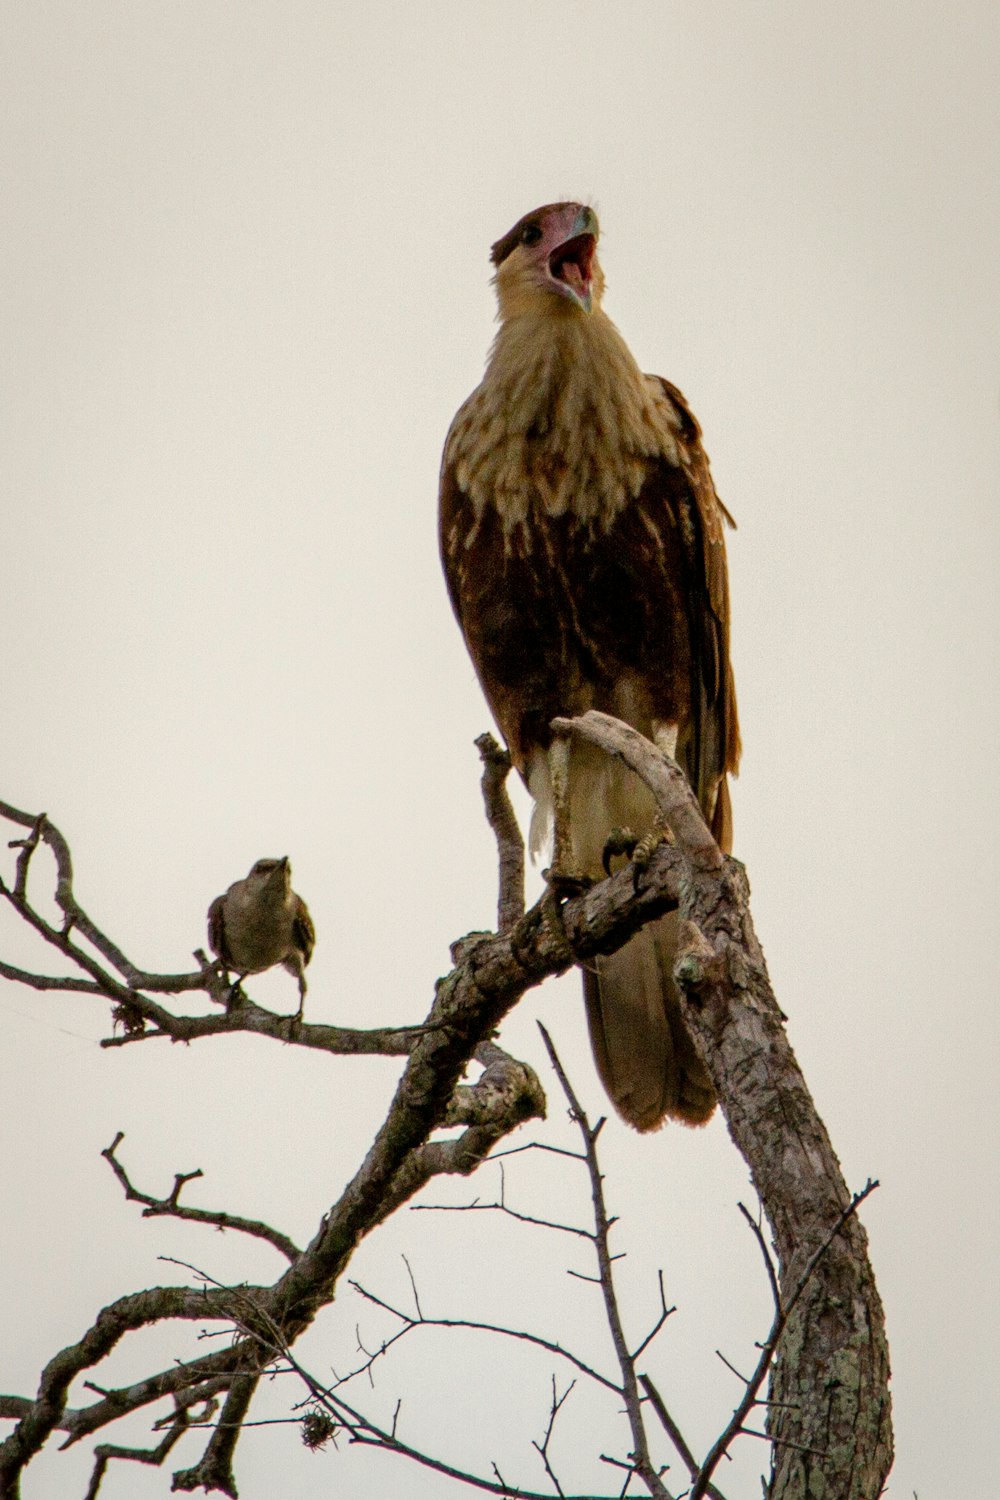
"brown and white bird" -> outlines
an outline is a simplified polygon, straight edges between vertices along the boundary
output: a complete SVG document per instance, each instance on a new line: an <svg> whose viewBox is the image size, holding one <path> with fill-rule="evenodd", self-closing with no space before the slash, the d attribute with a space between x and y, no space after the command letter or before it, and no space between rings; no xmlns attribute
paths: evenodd
<svg viewBox="0 0 1000 1500"><path fill-rule="evenodd" d="M440 485L440 543L450 596L485 696L535 802L530 842L536 854L548 837L553 801L548 755L551 719L597 709L624 720L673 755L684 770L721 847L732 845L727 773L737 770L741 746L729 652L729 603L723 525L731 519L715 492L697 423L678 389L660 377L644 375L602 305L604 278L596 256L599 221L589 206L564 201L528 213L492 247L500 325L482 382L458 411L445 442ZM584 990L595 1060L609 1094L622 1116L640 1130L654 1129L667 1115L695 1125L708 1119L716 1103L712 1083L682 1020L672 976L678 919L673 913L639 932L624 948L584 971ZM573 746L569 777L570 833L575 868L600 879L605 842L616 827L648 831L657 818L651 795L632 773L595 750Z"/></svg>
<svg viewBox="0 0 1000 1500"><path fill-rule="evenodd" d="M301 1019L307 986L304 971L311 958L315 942L315 931L306 903L291 889L291 867L288 857L260 859L254 864L247 877L232 884L225 893L213 901L208 912L208 935L210 945L227 969L242 979L248 975L260 973L280 963L298 979L300 997L297 1018Z"/></svg>

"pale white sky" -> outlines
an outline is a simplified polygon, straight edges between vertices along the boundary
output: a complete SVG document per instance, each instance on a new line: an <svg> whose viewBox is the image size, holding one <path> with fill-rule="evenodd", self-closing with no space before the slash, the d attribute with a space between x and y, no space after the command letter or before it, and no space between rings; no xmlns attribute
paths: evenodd
<svg viewBox="0 0 1000 1500"><path fill-rule="evenodd" d="M79 899L142 964L187 968L210 899L261 855L288 853L319 930L307 1014L347 1024L398 1024L423 1015L454 936L493 921L494 869L472 740L489 722L448 606L436 556L436 467L450 415L479 378L493 327L487 248L522 212L557 197L586 197L601 212L608 307L643 365L679 383L701 420L720 493L740 523L730 542L736 668L746 755L735 793L736 849L751 873L756 921L794 1045L853 1188L878 1175L883 1187L864 1209L893 1349L897 1500L987 1493L996 1418L996 1050L998 333L1000 11L988 1L542 4L113 3L7 0L0 25L5 566L1 608L5 799L51 815L74 845ZM180 1255L220 1279L274 1276L277 1258L259 1246L139 1218L98 1156L119 1128L136 1181L162 1192L178 1170L205 1169L189 1201L268 1218L303 1240L352 1172L394 1086L392 1062L320 1059L247 1041L99 1052L103 1010L7 987L2 991L3 1390L31 1391L42 1365L116 1295L178 1274L156 1256ZM609 1123L605 1162L632 1274L625 1304L638 1327L654 1308L657 1265L679 1310L662 1336L656 1374L697 1448L713 1439L737 1395L714 1349L743 1364L768 1323L766 1288L734 1205L750 1189L720 1120L642 1140ZM388 1298L405 1293L404 1250L436 1312L520 1319L603 1357L600 1329L563 1248L480 1217L407 1216L361 1250L353 1273ZM384 1372L373 1399L455 1461L500 1458L509 1477L541 1485L529 1442L544 1429L550 1364L429 1341ZM354 1451L312 1457L288 1428L248 1435L237 1466L242 1497L401 1494L445 1500L449 1486ZM542 1066L534 1015L551 1027L593 1110L602 1110L574 977L536 994L503 1028L510 1049ZM350 1363L356 1321L373 1340L379 1329L347 1290L302 1351L319 1372ZM579 1464L616 1431L575 1392L564 1417L566 1483L593 1483ZM187 1328L143 1336L97 1378L124 1380L192 1348ZM89 1462L77 1453L38 1460L24 1488L31 1500L83 1494ZM526 1204L583 1213L585 1189L528 1166L507 1180ZM166 1476L130 1466L105 1482L108 1498L165 1494ZM746 1443L724 1483L732 1497L754 1494L764 1446ZM293 1007L294 982L277 973L257 992ZM3 914L5 954L28 956ZM551 1087L551 1140L567 1131ZM491 1192L491 1170L455 1196ZM495 1372L502 1398L476 1389Z"/></svg>

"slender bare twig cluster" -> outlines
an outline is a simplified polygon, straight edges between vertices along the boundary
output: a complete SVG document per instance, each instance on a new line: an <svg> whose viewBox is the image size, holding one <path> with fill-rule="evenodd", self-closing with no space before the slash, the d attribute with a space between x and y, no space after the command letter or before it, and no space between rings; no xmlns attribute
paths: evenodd
<svg viewBox="0 0 1000 1500"><path fill-rule="evenodd" d="M726 1500L711 1477L740 1436L765 1436L744 1424L751 1410L769 1405L758 1394L776 1354L789 1315L837 1235L877 1184L870 1183L857 1194L806 1267L800 1284L782 1301L776 1270L759 1222L739 1205L761 1250L775 1306L774 1319L750 1378L738 1376L745 1387L732 1416L699 1463L651 1377L639 1365L675 1308L667 1306L661 1270L658 1277L659 1311L647 1333L632 1348L626 1336L620 1310L610 1235L617 1220L608 1213L597 1146L604 1118L591 1125L544 1027L540 1027L549 1056L583 1142L581 1152L534 1142L498 1153L499 1158L529 1150L545 1150L585 1166L591 1194L592 1228L560 1222L517 1211L507 1203L502 1160L498 1161L501 1185L499 1199L492 1203L414 1205L416 1210L453 1213L499 1212L519 1223L582 1238L592 1246L597 1274L569 1273L598 1287L619 1375L610 1377L560 1342L522 1328L508 1327L469 1318L430 1316L425 1311L410 1264L404 1257L412 1298L412 1311L394 1304L352 1279L349 1283L366 1302L391 1315L400 1326L369 1350L358 1333L359 1363L324 1386L280 1345L273 1346L278 1366L300 1376L309 1392L302 1437L313 1447L342 1435L350 1442L406 1456L481 1491L534 1500L535 1492L504 1478L494 1460L491 1477L460 1468L400 1438L397 1425L402 1403L397 1401L391 1428L382 1427L345 1397L345 1387L361 1378L372 1379L373 1372L407 1336L426 1330L464 1331L519 1341L549 1353L577 1372L560 1391L557 1374L551 1376L551 1401L542 1439L531 1442L557 1497L572 1500L562 1482L552 1448L556 1422L579 1377L592 1382L614 1398L627 1418L630 1443L624 1456L600 1453L600 1461L622 1473L622 1495L635 1479L653 1500L676 1500L663 1479L668 1467L654 1462L649 1424L650 1410L678 1454L688 1476L685 1500ZM719 1354L729 1370L738 1375L731 1363ZM615 1500L610 1494L586 1500Z"/></svg>

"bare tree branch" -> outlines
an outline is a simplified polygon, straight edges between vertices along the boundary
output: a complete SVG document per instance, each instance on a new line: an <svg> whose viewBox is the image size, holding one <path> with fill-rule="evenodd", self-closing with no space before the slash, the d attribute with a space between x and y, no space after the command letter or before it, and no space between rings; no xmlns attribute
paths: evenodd
<svg viewBox="0 0 1000 1500"><path fill-rule="evenodd" d="M10 847L21 847L22 852L17 861L17 875L13 891L3 888L3 892L29 921L31 909L27 901L28 866L40 840L52 850L57 869L55 900L65 918L60 933L45 923L35 928L49 941L80 963L80 949L64 945L74 927L116 969L129 989L162 989L173 993L202 987L200 975L164 976L147 973L136 968L117 946L90 918L77 901L74 893L72 860L68 843L45 813L34 815L26 813L0 800L0 816L32 830L27 840L11 841Z"/></svg>
<svg viewBox="0 0 1000 1500"><path fill-rule="evenodd" d="M301 1252L290 1238L261 1221L251 1220L223 1211L205 1210L179 1205L179 1194L186 1183L203 1175L200 1169L188 1173L176 1175L173 1190L167 1199L157 1199L135 1188L117 1157L117 1149L124 1137L124 1132L119 1132L110 1146L100 1153L109 1163L123 1188L127 1199L145 1204L143 1217L168 1216L214 1226L220 1229L233 1229L268 1241L290 1261L294 1261Z"/></svg>
<svg viewBox="0 0 1000 1500"><path fill-rule="evenodd" d="M523 1330L470 1319L428 1317L418 1310L418 1316L414 1317L377 1296L354 1280L349 1283L362 1297L401 1320L403 1327L382 1343L378 1349L353 1371L337 1379L332 1388L336 1390L358 1376L369 1373L375 1362L386 1355L393 1345L416 1328L461 1329L492 1334L528 1343L555 1355L571 1364L583 1374L616 1395L621 1395L620 1386L557 1341Z"/></svg>
<svg viewBox="0 0 1000 1500"><path fill-rule="evenodd" d="M296 1256L287 1273L270 1288L252 1288L252 1300L280 1326L286 1342L298 1336L332 1297L336 1282L360 1238L437 1171L470 1171L500 1137L545 1106L535 1079L488 1042L497 1022L532 981L521 959L514 959L509 938L495 954L491 946L500 940L476 936L459 945L460 964L441 984L426 1024L391 1034L391 1049L410 1053L391 1111L364 1163L337 1204L325 1215L311 1244ZM184 1317L232 1324L240 1316L232 1294L223 1289L156 1288L117 1300L104 1310L80 1341L57 1354L43 1372L37 1397L4 1399L0 1410L17 1417L17 1427L0 1445L0 1496L16 1495L19 1474L53 1430L67 1423L66 1395L71 1381L107 1354L128 1331L165 1318ZM125 1406L131 1409L214 1376L235 1376L257 1364L251 1342L241 1338L233 1347L130 1387ZM21 891L26 893L28 862L41 838L56 845L62 906L79 922L79 909L72 901L69 848L47 820L24 820L40 834L22 852L18 875ZM124 1406L108 1397L85 1413L76 1413L70 1440L121 1414ZM522 947L542 970L550 961L540 917L527 914ZM154 1014L160 1009L101 972L99 976L109 997ZM451 1118L478 1118L486 1123L470 1126L456 1142L429 1142L430 1132ZM485 1047L486 1077L455 1098L460 1075L479 1047ZM61 948L89 973L100 967L63 941ZM26 895L18 897L24 917L29 917ZM267 1033L286 1040L287 1026ZM252 1007L242 1006L244 1024ZM60 938L40 917L50 936ZM104 945L121 958L115 944Z"/></svg>
<svg viewBox="0 0 1000 1500"><path fill-rule="evenodd" d="M575 1385L575 1381L571 1381L562 1394L558 1396L555 1376L552 1376L552 1396L549 1416L542 1442L533 1442L534 1447L541 1457L546 1473L550 1479L558 1497L564 1497L564 1492L549 1458L549 1449L557 1417Z"/></svg>
<svg viewBox="0 0 1000 1500"><path fill-rule="evenodd" d="M4 961L0 961L0 976L32 988L45 991L68 991L103 995L106 993L102 985L92 980L85 980L73 977L65 977L42 975L21 969Z"/></svg>
<svg viewBox="0 0 1000 1500"><path fill-rule="evenodd" d="M12 885L0 884L0 897L78 972L67 981L7 965L2 973L34 988L72 989L110 1001L125 1035L107 1038L109 1047L162 1036L183 1040L247 1030L279 1042L346 1054L389 1053L405 1060L394 1099L367 1155L302 1250L258 1221L181 1208L178 1195L192 1174L180 1174L166 1200L138 1193L113 1157L118 1141L105 1154L127 1193L155 1211L270 1238L290 1263L270 1287L158 1287L120 1298L101 1311L81 1338L48 1361L34 1397L0 1396L0 1414L17 1422L0 1447L0 1500L15 1500L22 1470L57 1428L70 1444L126 1413L171 1396L185 1407L196 1397L227 1393L227 1412L199 1465L182 1473L177 1483L233 1492L232 1453L257 1377L277 1349L293 1369L292 1345L328 1302L362 1238L439 1172L471 1172L521 1120L544 1114L544 1097L531 1069L500 1052L491 1039L506 1013L541 979L621 946L645 923L680 906L682 938L676 972L685 1018L712 1076L733 1138L747 1161L775 1239L781 1323L746 1386L737 1431L759 1436L742 1424L771 1363L767 1424L772 1447L771 1500L809 1493L816 1474L839 1500L875 1500L891 1460L887 1357L880 1306L853 1201L789 1048L751 922L743 867L720 854L679 769L634 732L600 714L556 723L557 733L583 736L624 758L650 786L677 842L658 847L641 870L629 868L559 905L559 922L549 920L544 900L525 912L520 887L524 848L508 817L502 753L483 746L484 794L501 861L500 934L472 933L453 946L453 969L439 984L424 1023L366 1033L299 1022L232 996L220 973L199 949L195 974L155 975L140 969L88 916L75 898L69 845L45 815L28 815L0 802L0 814L22 828ZM66 1403L69 1388L132 1331L167 1318L195 1320L237 1333L232 1343L72 1410ZM668 1314L662 1294L659 1322L631 1355L610 1297L612 1259L593 1131L574 1100L592 1183L599 1267L635 1449L623 1466L626 1487L634 1473L653 1495L668 1496L645 1446L641 1402L657 1405L634 1365ZM335 1396L312 1392L352 1441L382 1446L497 1494L531 1494L457 1473L367 1422ZM31 904L30 891L43 845L56 861L55 899L64 921L56 928ZM214 1008L209 1015L179 1015L153 997L200 990ZM485 1070L472 1085L462 1079L473 1057ZM694 1482L711 1495L709 1457ZM435 1131L461 1125L457 1139L439 1139Z"/></svg>
<svg viewBox="0 0 1000 1500"><path fill-rule="evenodd" d="M670 1414L659 1392L648 1374L641 1374L639 1381L664 1429L687 1468L692 1481L698 1476L700 1467L676 1422ZM721 1492L710 1482L705 1493L713 1500L726 1500Z"/></svg>
<svg viewBox="0 0 1000 1500"><path fill-rule="evenodd" d="M663 1282L663 1273L661 1269L658 1273L658 1281L661 1309L656 1321L637 1347L629 1356L632 1363L636 1364L641 1355L657 1336L667 1319L676 1311L676 1306L667 1308Z"/></svg>
<svg viewBox="0 0 1000 1500"><path fill-rule="evenodd" d="M797 1289L781 1351L773 1366L767 1427L774 1445L769 1500L810 1493L815 1454L823 1453L823 1483L840 1500L870 1500L879 1494L892 1461L888 1355L882 1308L867 1253L867 1242L831 1144L789 1044L750 915L747 882L742 866L719 853L683 774L672 761L634 731L603 714L591 712L579 719L554 721L557 731L582 738L623 759L653 791L660 813L673 832L684 867L677 885L681 915L681 940L675 972L685 1019L713 1080L733 1140L746 1161L775 1238L781 1288Z"/></svg>
<svg viewBox="0 0 1000 1500"><path fill-rule="evenodd" d="M500 747L492 734L487 733L478 737L475 743L483 763L482 789L487 817L497 842L499 866L498 932L507 932L523 917L525 908L524 887L525 860L523 839L506 788L506 780L512 765L508 752Z"/></svg>
<svg viewBox="0 0 1000 1500"><path fill-rule="evenodd" d="M84 1500L96 1500L97 1496L110 1461L114 1459L132 1461L154 1466L161 1466L179 1439L188 1429L192 1420L191 1405L178 1404L164 1436L160 1443L153 1448L143 1449L110 1444L97 1446L94 1451L95 1462ZM204 1410L197 1415L203 1421L212 1414L214 1403L209 1401L204 1403Z"/></svg>
<svg viewBox="0 0 1000 1500"><path fill-rule="evenodd" d="M526 1489L500 1479L494 1482L451 1465L405 1443L393 1432L380 1427L332 1392L321 1387L291 1355L285 1355L289 1365L308 1387L312 1400L329 1413L336 1425L344 1430L351 1442L384 1449L486 1493L502 1497L506 1500L552 1500L552 1495ZM586 1494L563 1495L563 1500L615 1500L615 1497ZM500 1473L494 1464L494 1472Z"/></svg>
<svg viewBox="0 0 1000 1500"><path fill-rule="evenodd" d="M232 1460L252 1398L259 1381L259 1372L238 1375L230 1387L217 1425L214 1429L202 1458L195 1467L174 1473L172 1488L176 1491L189 1492L198 1489L220 1492L237 1500L238 1492L232 1469Z"/></svg>

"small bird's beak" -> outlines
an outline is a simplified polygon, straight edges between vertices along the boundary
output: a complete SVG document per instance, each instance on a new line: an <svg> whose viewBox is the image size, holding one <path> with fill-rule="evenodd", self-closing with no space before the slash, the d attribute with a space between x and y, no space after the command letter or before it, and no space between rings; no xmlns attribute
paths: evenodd
<svg viewBox="0 0 1000 1500"><path fill-rule="evenodd" d="M283 856L275 865L267 878L268 884L272 889L279 890L283 889L286 891L290 888L291 878L290 862L288 856Z"/></svg>

